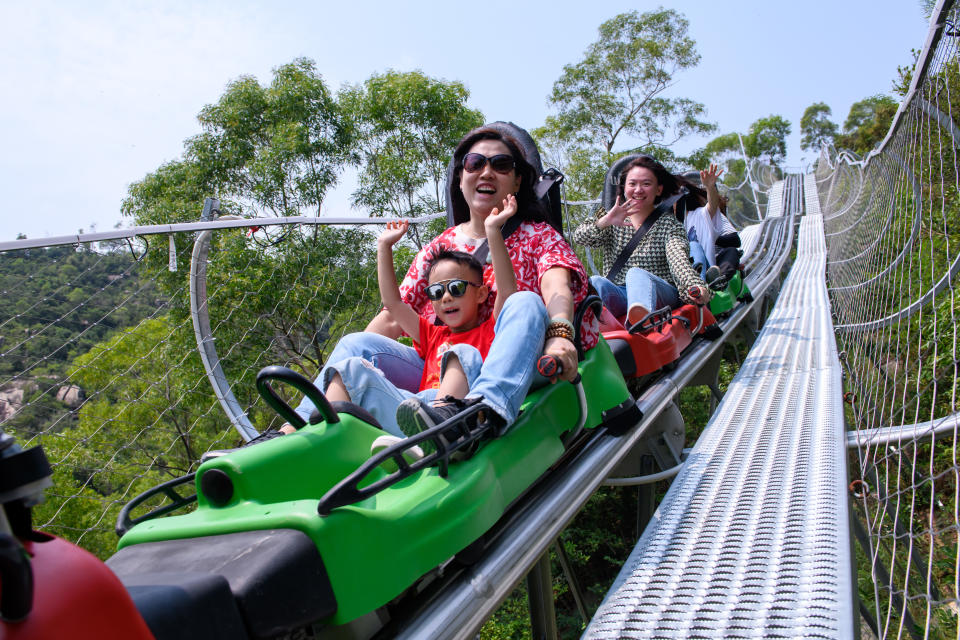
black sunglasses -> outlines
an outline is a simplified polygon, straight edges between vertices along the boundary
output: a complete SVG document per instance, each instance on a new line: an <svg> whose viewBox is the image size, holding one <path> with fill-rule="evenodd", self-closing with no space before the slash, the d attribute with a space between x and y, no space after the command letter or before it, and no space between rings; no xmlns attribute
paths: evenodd
<svg viewBox="0 0 960 640"><path fill-rule="evenodd" d="M502 174L508 174L515 168L516 163L512 155L506 154L498 154L488 158L480 153L467 153L463 159L463 169L469 173L475 173L481 171L488 161L493 171Z"/></svg>
<svg viewBox="0 0 960 640"><path fill-rule="evenodd" d="M468 285L482 286L479 284L472 283L462 279L452 279L433 283L426 287L425 292L428 298L433 301L439 300L443 297L445 289L449 291L452 297L456 298L461 297L466 293Z"/></svg>

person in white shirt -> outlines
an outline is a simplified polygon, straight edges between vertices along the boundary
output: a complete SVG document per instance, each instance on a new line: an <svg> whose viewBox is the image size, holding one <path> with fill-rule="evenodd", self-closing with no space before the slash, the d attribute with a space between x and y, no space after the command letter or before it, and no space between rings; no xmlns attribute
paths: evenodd
<svg viewBox="0 0 960 640"><path fill-rule="evenodd" d="M694 268L699 271L712 290L722 290L739 266L739 252L740 240L735 228L724 215L727 199L719 194L717 187L717 180L724 171L712 163L708 169L700 172L702 189L679 175L678 179L691 193L685 200L699 206L685 213L683 221L691 245L690 253L694 263Z"/></svg>

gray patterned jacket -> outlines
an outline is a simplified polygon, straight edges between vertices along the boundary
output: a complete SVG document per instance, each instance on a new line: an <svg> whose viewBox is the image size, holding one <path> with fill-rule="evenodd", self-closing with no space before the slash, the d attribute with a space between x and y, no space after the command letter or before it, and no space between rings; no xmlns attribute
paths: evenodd
<svg viewBox="0 0 960 640"><path fill-rule="evenodd" d="M681 299L688 304L694 302L687 294L687 289L694 285L706 289L706 285L693 268L689 259L689 244L683 225L669 212L665 212L642 238L634 252L628 259L624 267L614 280L617 285L624 285L627 271L632 267L639 267L677 286ZM601 208L594 219L585 222L574 230L572 237L575 242L585 246L601 248L603 252L602 276L608 274L622 248L627 245L636 231L632 226L598 228L595 221L607 213Z"/></svg>

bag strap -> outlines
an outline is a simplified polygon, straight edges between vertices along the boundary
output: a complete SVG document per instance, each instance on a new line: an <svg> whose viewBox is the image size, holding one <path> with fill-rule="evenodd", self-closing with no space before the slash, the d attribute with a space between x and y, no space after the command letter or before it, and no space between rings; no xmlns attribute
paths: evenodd
<svg viewBox="0 0 960 640"><path fill-rule="evenodd" d="M687 191L684 187L679 192L660 202L654 210L637 230L618 255L606 277L608 280L613 281L615 277L619 275L629 258L633 253L643 237L650 229L668 209L672 208L673 204L686 195Z"/></svg>
<svg viewBox="0 0 960 640"><path fill-rule="evenodd" d="M546 196L548 191L555 185L563 184L564 175L556 169L550 168L540 175L534 187L534 193L537 199L543 200ZM504 225L502 232L505 239L518 229L522 222L515 214ZM485 264L489 254L489 248L485 239L482 242L472 254L481 264Z"/></svg>
<svg viewBox="0 0 960 640"><path fill-rule="evenodd" d="M489 255L489 247L486 239L483 239L472 254L482 265L486 264L487 259ZM508 237L519 228L523 221L518 219L515 214L503 225L502 232L504 239Z"/></svg>

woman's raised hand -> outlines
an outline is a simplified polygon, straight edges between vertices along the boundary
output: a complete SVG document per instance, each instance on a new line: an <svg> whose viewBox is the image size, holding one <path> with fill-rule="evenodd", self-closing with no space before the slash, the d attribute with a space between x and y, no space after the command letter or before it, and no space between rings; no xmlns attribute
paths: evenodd
<svg viewBox="0 0 960 640"><path fill-rule="evenodd" d="M387 222L385 230L381 234L378 239L378 243L386 246L391 247L405 235L409 227L409 221L405 219L404 220Z"/></svg>
<svg viewBox="0 0 960 640"><path fill-rule="evenodd" d="M701 182L705 188L715 188L717 180L724 171L715 164L711 163L707 170L700 171Z"/></svg>
<svg viewBox="0 0 960 640"><path fill-rule="evenodd" d="M483 222L486 230L495 229L500 229L506 222L510 218L516 213L518 208L516 199L514 195L509 194L504 199L500 208L494 208Z"/></svg>
<svg viewBox="0 0 960 640"><path fill-rule="evenodd" d="M603 216L597 220L598 227L615 226L632 226L628 218L639 210L639 204L636 200L630 199L621 204L620 196L618 196L613 207Z"/></svg>

